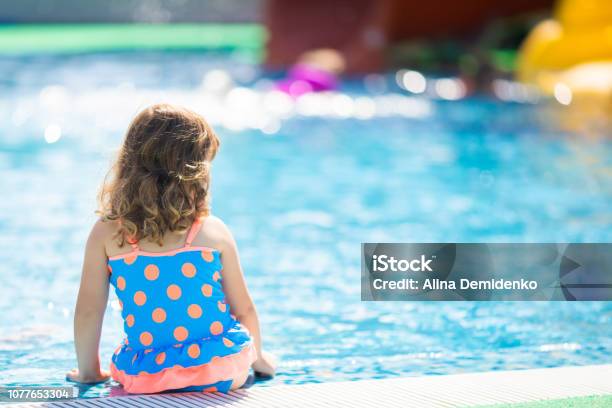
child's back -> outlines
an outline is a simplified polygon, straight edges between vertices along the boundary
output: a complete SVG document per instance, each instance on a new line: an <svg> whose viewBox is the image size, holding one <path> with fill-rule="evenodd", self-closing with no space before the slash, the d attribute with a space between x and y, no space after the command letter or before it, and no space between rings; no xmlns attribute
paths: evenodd
<svg viewBox="0 0 612 408"><path fill-rule="evenodd" d="M113 378L122 383L128 392L150 392L187 387L196 384L213 385L218 382L237 377L256 360L256 354L249 334L230 313L222 287L222 267L219 250L192 243L203 222L198 218L191 228L182 247L166 251L144 251L136 243L132 244L132 251L109 257L110 282L114 286L122 308L126 338L125 343L117 349L112 359L111 368Z"/></svg>
<svg viewBox="0 0 612 408"><path fill-rule="evenodd" d="M195 386L222 391L243 385L252 364L255 370L267 375L274 374L274 364L271 357L262 352L258 318L244 280L236 245L230 232L220 220L210 215L208 208L211 163L220 144L216 136L200 115L167 105L156 105L140 113L131 124L114 168L112 181L105 184L101 194L101 218L95 225L88 240L75 316L75 339L79 368L67 374L71 380L91 383L105 380L108 376L100 367L97 351L109 284L113 285L121 305L126 338L112 356L111 375L131 393L149 393Z"/></svg>

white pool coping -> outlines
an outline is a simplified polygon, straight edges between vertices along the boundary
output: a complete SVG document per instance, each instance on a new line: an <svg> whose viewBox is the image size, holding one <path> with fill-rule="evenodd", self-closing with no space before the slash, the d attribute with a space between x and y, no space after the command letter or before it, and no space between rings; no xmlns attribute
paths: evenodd
<svg viewBox="0 0 612 408"><path fill-rule="evenodd" d="M450 375L432 376L296 385L282 385L267 387L255 387L234 391L226 395L215 393L190 393L112 397L48 403L13 404L20 407L90 407L94 408L107 407L125 408L138 407L150 408L165 407L242 407L247 408L296 407L460 407L525 402L549 399L612 394L612 365L600 365L458 374Z"/></svg>

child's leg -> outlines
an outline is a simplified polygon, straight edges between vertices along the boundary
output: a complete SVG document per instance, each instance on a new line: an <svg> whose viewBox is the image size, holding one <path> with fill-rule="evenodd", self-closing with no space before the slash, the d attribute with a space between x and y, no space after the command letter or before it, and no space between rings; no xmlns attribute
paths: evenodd
<svg viewBox="0 0 612 408"><path fill-rule="evenodd" d="M249 374L249 370L248 369L239 375L234 378L231 385L230 390L234 390L239 388L243 386L245 383L247 379Z"/></svg>

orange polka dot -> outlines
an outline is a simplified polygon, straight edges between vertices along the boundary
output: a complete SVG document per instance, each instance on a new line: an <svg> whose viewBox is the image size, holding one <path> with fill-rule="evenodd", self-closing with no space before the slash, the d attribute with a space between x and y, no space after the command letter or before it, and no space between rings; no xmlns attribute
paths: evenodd
<svg viewBox="0 0 612 408"><path fill-rule="evenodd" d="M211 263L214 259L214 257L212 251L208 250L204 250L201 254L203 259L207 262Z"/></svg>
<svg viewBox="0 0 612 408"><path fill-rule="evenodd" d="M149 349L145 349L144 352L144 354L148 354L152 352L154 350L150 348Z"/></svg>
<svg viewBox="0 0 612 408"><path fill-rule="evenodd" d="M167 291L167 295L170 299L175 300L179 299L180 298L182 293L181 289L178 285L174 284L172 284L168 286Z"/></svg>
<svg viewBox="0 0 612 408"><path fill-rule="evenodd" d="M124 262L128 265L130 265L134 263L136 261L137 257L136 255L131 255L129 256L125 256L127 257L123 258Z"/></svg>
<svg viewBox="0 0 612 408"><path fill-rule="evenodd" d="M125 278L121 277L118 277L117 280L117 288L122 291L124 290L126 286L126 282Z"/></svg>
<svg viewBox="0 0 612 408"><path fill-rule="evenodd" d="M234 342L233 342L230 340L226 338L223 338L223 343L226 347L230 347L234 346Z"/></svg>
<svg viewBox="0 0 612 408"><path fill-rule="evenodd" d="M145 304L147 299L146 294L142 291L137 291L134 295L134 297L133 298L136 305L141 306Z"/></svg>
<svg viewBox="0 0 612 408"><path fill-rule="evenodd" d="M188 347L188 355L192 358L198 358L200 355L200 349L198 345L197 344L193 344Z"/></svg>
<svg viewBox="0 0 612 408"><path fill-rule="evenodd" d="M158 278L159 274L159 269L156 265L150 264L145 267L144 272L146 279L151 280L155 280Z"/></svg>
<svg viewBox="0 0 612 408"><path fill-rule="evenodd" d="M122 310L123 310L123 302L120 300L118 300L119 309Z"/></svg>
<svg viewBox="0 0 612 408"><path fill-rule="evenodd" d="M189 263L188 262L183 264L181 270L184 276L190 278L194 277L196 273L196 269L194 265L191 263Z"/></svg>
<svg viewBox="0 0 612 408"><path fill-rule="evenodd" d="M212 294L213 287L209 284L203 284L201 288L202 294L207 297L210 297Z"/></svg>
<svg viewBox="0 0 612 408"><path fill-rule="evenodd" d="M140 340L141 344L145 346L149 346L153 341L153 337L152 337L151 333L147 332L142 332L140 336Z"/></svg>
<svg viewBox="0 0 612 408"><path fill-rule="evenodd" d="M218 321L214 321L210 326L210 330L211 334L216 335L220 334L223 332L223 328L222 324Z"/></svg>
<svg viewBox="0 0 612 408"><path fill-rule="evenodd" d="M199 318L202 314L202 310L200 306L196 304L192 304L188 307L187 311L189 316L195 319Z"/></svg>
<svg viewBox="0 0 612 408"><path fill-rule="evenodd" d="M164 309L162 308L157 308L153 310L152 315L152 319L157 323L161 323L165 321L166 319L166 313Z"/></svg>
<svg viewBox="0 0 612 408"><path fill-rule="evenodd" d="M128 327L132 327L134 325L135 321L134 315L131 314L127 316L125 320Z"/></svg>
<svg viewBox="0 0 612 408"><path fill-rule="evenodd" d="M166 353L164 352L160 352L155 358L155 362L159 365L163 364L166 358Z"/></svg>
<svg viewBox="0 0 612 408"><path fill-rule="evenodd" d="M213 279L215 282L219 281L219 280L221 277L220 273L217 270L213 275Z"/></svg>
<svg viewBox="0 0 612 408"><path fill-rule="evenodd" d="M203 390L203 392L218 392L217 388L213 386L214 387L209 387Z"/></svg>
<svg viewBox="0 0 612 408"><path fill-rule="evenodd" d="M188 332L186 328L182 326L178 326L180 327L176 327L174 331L174 336L177 341L181 341L185 340L188 336Z"/></svg>
<svg viewBox="0 0 612 408"><path fill-rule="evenodd" d="M225 313L227 309L227 305L224 303L220 301L217 302L218 308L221 312Z"/></svg>

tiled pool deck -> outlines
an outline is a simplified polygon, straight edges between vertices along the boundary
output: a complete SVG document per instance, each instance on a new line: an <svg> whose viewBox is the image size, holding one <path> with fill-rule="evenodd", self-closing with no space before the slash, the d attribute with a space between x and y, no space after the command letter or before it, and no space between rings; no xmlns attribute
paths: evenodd
<svg viewBox="0 0 612 408"><path fill-rule="evenodd" d="M13 404L20 407L114 407L119 408L142 407L148 408L167 407L336 407L463 407L504 403L514 403L561 398L612 394L612 365L596 365L592 366L567 367L434 376L298 385L285 385L270 387L256 387L236 391L228 394L190 393L154 395L142 395L88 399L50 403Z"/></svg>

